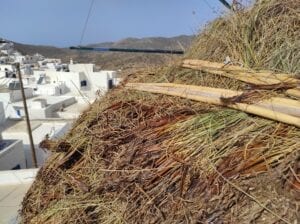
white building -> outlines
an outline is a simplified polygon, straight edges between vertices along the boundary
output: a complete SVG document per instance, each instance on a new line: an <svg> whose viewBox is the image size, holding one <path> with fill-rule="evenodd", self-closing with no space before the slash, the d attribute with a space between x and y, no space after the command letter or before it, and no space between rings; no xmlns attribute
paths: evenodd
<svg viewBox="0 0 300 224"><path fill-rule="evenodd" d="M6 40L1 40L0 45L0 52L3 54L10 55L14 50L14 44L12 42L4 41Z"/></svg>
<svg viewBox="0 0 300 224"><path fill-rule="evenodd" d="M31 56L25 56L21 54L13 49L13 44L8 44L0 42L3 51L0 62L0 79L1 85L5 87L0 87L0 132L5 140L1 140L3 148L0 152L0 169L29 168L33 166L32 157L27 130L26 123L22 118L24 115L24 110L20 88L20 84L17 78L16 69L13 63L19 62L20 64L22 77L32 131L38 163L39 166L43 164L49 153L38 147L39 143L46 138L54 139L64 135L69 128L72 121L79 116L81 112L90 105L86 102L95 99L97 93L104 93L113 86L117 77L116 72L112 71L103 71L95 72L94 64L62 64L60 59L50 59L38 54Z"/></svg>
<svg viewBox="0 0 300 224"><path fill-rule="evenodd" d="M3 102L0 102L0 126L2 123L3 125L6 119L4 106Z"/></svg>
<svg viewBox="0 0 300 224"><path fill-rule="evenodd" d="M9 103L20 101L22 100L22 94L20 89L12 90L5 88L4 89L0 89L0 102L11 102ZM24 88L25 97L28 98L30 98L34 96L34 90L31 88Z"/></svg>
<svg viewBox="0 0 300 224"><path fill-rule="evenodd" d="M72 72L77 72L92 73L94 72L94 64L84 64L78 63L74 64L71 59L69 66L69 71Z"/></svg>
<svg viewBox="0 0 300 224"><path fill-rule="evenodd" d="M76 96L84 96L92 100L96 98L98 92L103 94L113 87L113 86L118 84L119 80L115 71L104 71L94 72L94 64L69 64L69 71L54 71L53 69L39 70L35 70L34 73L36 80L44 80L39 84L49 84L56 85L57 91L52 91L52 94L58 95L64 94L68 92ZM35 88L45 88L41 85ZM55 87L51 87L45 86L47 89ZM57 86L59 84L60 87ZM65 86L65 88L61 87Z"/></svg>
<svg viewBox="0 0 300 224"><path fill-rule="evenodd" d="M0 64L0 71L10 71L15 72L16 70L14 66L10 64Z"/></svg>
<svg viewBox="0 0 300 224"><path fill-rule="evenodd" d="M47 136L51 139L55 139L62 136L69 130L70 126L69 122L59 121L53 121L50 120L46 121L31 121L32 134L34 142L36 155L38 164L38 166L41 166L49 155L50 152L48 152L43 149L39 148L39 143L44 140ZM3 138L8 139L19 139L23 141L24 150L22 150L25 155L26 163L26 167L29 168L33 167L32 156L30 144L25 121L17 122L10 125L2 131Z"/></svg>
<svg viewBox="0 0 300 224"><path fill-rule="evenodd" d="M69 67L70 72L80 72L84 73L84 77L87 82L87 88L88 88L94 91L106 91L114 86L118 84L117 78L117 73L116 71L106 70L95 71L95 65L93 64L73 64L71 60L71 64L70 62Z"/></svg>
<svg viewBox="0 0 300 224"><path fill-rule="evenodd" d="M24 116L23 101L12 102L6 102L0 101L0 130L4 139L7 140L15 140L12 142L6 140L5 144L12 143L8 145L5 145L5 150L0 150L0 169L24 168L28 168L32 167L32 157L27 130L26 121L20 121L20 117ZM75 97L71 96L52 97L48 95L47 99L36 97L27 100L29 115L31 122L33 138L34 139L37 158L39 166L43 164L49 153L43 150L38 147L39 143L44 139L46 135L51 139L62 136L70 127L70 122L59 120L57 112L66 107L76 102ZM23 140L24 146L14 139ZM49 117L57 117L52 120L45 119ZM34 121L34 120L39 118L44 120ZM14 120L10 120L6 118L14 118ZM19 120L15 120L17 117ZM5 163L1 162L5 160ZM11 166L15 164L18 165Z"/></svg>
<svg viewBox="0 0 300 224"><path fill-rule="evenodd" d="M16 70L14 66L9 64L0 64L0 78L2 79L2 83L4 83L8 84L12 79L12 78L16 78L17 77L16 74Z"/></svg>
<svg viewBox="0 0 300 224"><path fill-rule="evenodd" d="M41 61L45 60L45 57L42 55L38 53L37 53L33 55L34 60L38 62Z"/></svg>
<svg viewBox="0 0 300 224"><path fill-rule="evenodd" d="M12 138L9 140L6 139L2 139L2 132L5 126L6 120L7 120L6 115L8 107L4 108L4 106L3 102L0 102L0 170L22 169L25 169L26 167L25 153L23 147L22 141L16 136L16 138Z"/></svg>
<svg viewBox="0 0 300 224"><path fill-rule="evenodd" d="M64 84L66 87L66 89L76 95L77 95L81 94L79 93L81 88L80 84L81 80L84 80L84 75L83 73L71 72L67 72L48 70L44 70L46 71L34 71L34 77L35 75L37 81L41 78L39 77L44 77L44 83L47 84ZM42 84L40 87L43 88ZM65 91L66 90L62 91L65 92Z"/></svg>
<svg viewBox="0 0 300 224"><path fill-rule="evenodd" d="M38 169L24 169L20 170L14 170L0 171L0 224L16 224L21 222L19 215L19 212L21 208L21 204L26 193L35 179Z"/></svg>
<svg viewBox="0 0 300 224"><path fill-rule="evenodd" d="M13 62L23 64L26 60L26 56L25 56L18 52L16 52L12 53L9 57L11 62L12 60Z"/></svg>
<svg viewBox="0 0 300 224"><path fill-rule="evenodd" d="M15 120L20 120L21 118L21 116L17 114L17 112L14 107L10 104L5 104L5 103L0 101L0 127L4 125L5 125L6 122L8 118Z"/></svg>
<svg viewBox="0 0 300 224"><path fill-rule="evenodd" d="M49 84L43 84L37 85L39 84L32 85L30 86L35 86L34 89L35 89L35 93L36 95L49 96L60 96L65 94L69 92L70 92L69 88L67 87L65 83L61 82L57 83Z"/></svg>
<svg viewBox="0 0 300 224"><path fill-rule="evenodd" d="M61 96L57 97L51 96L44 97L42 96L38 96L27 100L28 113L29 113L30 120L36 120L52 118L57 118L59 117L57 113L59 111L60 111L69 106L76 103L76 100L74 96ZM12 104L16 111L19 116L24 117L25 115L24 109L22 101L19 101Z"/></svg>
<svg viewBox="0 0 300 224"><path fill-rule="evenodd" d="M7 64L9 62L9 57L6 56L3 56L4 55L0 56L0 64ZM1 54L0 54L1 55Z"/></svg>
<svg viewBox="0 0 300 224"><path fill-rule="evenodd" d="M6 119L10 118L11 119L20 119L21 117L21 112L16 109L13 104L22 100L21 90L10 90L6 88L2 88L1 90L0 88L0 111L3 111L3 114L1 114L2 119L3 123ZM25 95L27 97L33 97L33 90L31 89L24 89Z"/></svg>
<svg viewBox="0 0 300 224"><path fill-rule="evenodd" d="M23 85L26 89L26 87L29 88L33 88L33 90L36 83L36 80L34 76L32 75L22 75L22 79ZM18 82L19 84L19 79L15 82Z"/></svg>
<svg viewBox="0 0 300 224"><path fill-rule="evenodd" d="M11 139L13 140L4 140L0 139L0 170L24 169L26 168L26 163L25 156L23 148L23 145L21 140Z"/></svg>

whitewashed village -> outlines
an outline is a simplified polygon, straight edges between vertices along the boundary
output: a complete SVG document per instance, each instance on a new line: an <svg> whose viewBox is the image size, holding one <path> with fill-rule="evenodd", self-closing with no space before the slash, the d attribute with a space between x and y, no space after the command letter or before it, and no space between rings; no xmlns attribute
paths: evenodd
<svg viewBox="0 0 300 224"><path fill-rule="evenodd" d="M34 166L26 122L23 102L16 64L20 64L20 69L28 110L37 163L38 168L42 165L50 153L39 147L39 143L45 139L55 139L64 135L69 129L74 121L80 114L84 110L98 97L120 82L118 77L116 71L96 70L95 64L81 64L73 62L71 58L68 64L62 63L60 59L52 58L47 58L37 53L34 55L23 55L14 49L14 44L1 38L0 43L0 152L0 171L34 168Z"/></svg>

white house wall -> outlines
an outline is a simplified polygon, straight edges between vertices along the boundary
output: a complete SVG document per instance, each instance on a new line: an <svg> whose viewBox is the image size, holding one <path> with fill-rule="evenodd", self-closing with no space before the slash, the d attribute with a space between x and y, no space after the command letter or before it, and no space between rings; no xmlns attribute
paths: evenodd
<svg viewBox="0 0 300 224"><path fill-rule="evenodd" d="M56 84L51 84L39 85L38 84L36 93L40 95L55 96L57 96L65 94L70 91L65 84L66 83L58 83Z"/></svg>
<svg viewBox="0 0 300 224"><path fill-rule="evenodd" d="M26 57L21 55L14 55L16 56L11 56L16 63L18 63L22 64L26 59Z"/></svg>
<svg viewBox="0 0 300 224"><path fill-rule="evenodd" d="M10 102L8 103L20 101L22 100L22 95L20 90L7 90L7 92L0 92L0 101L5 102ZM25 89L24 90L26 99L27 98L33 97L33 89L31 88L27 88Z"/></svg>
<svg viewBox="0 0 300 224"><path fill-rule="evenodd" d="M0 67L0 71L5 71L5 69L8 71L15 71L15 69L13 65L1 64Z"/></svg>
<svg viewBox="0 0 300 224"><path fill-rule="evenodd" d="M44 140L46 135L48 134L50 138L56 138L60 137L66 133L69 130L70 126L68 123L60 122L46 122L36 126L36 127L32 126L33 130L32 131L37 159L38 165L39 166L43 165L43 164L49 155L49 152L46 151L40 148L39 147L39 143ZM4 131L2 134L4 139L21 139L23 142L24 153L25 155L27 168L33 168L32 155L29 140L28 134L22 130L21 130L13 132L11 131Z"/></svg>
<svg viewBox="0 0 300 224"><path fill-rule="evenodd" d="M3 99L0 99L1 104L2 102L4 114L3 112L2 116L4 116L4 123L7 118L16 119L20 119L20 116L18 115L16 110L9 101L3 101ZM1 125L1 121L0 123Z"/></svg>
<svg viewBox="0 0 300 224"><path fill-rule="evenodd" d="M6 81L6 72L4 71L0 71L0 75L2 86L4 82L5 85Z"/></svg>
<svg viewBox="0 0 300 224"><path fill-rule="evenodd" d="M94 72L94 64L69 64L69 71L72 72L77 72L92 73Z"/></svg>
<svg viewBox="0 0 300 224"><path fill-rule="evenodd" d="M45 74L46 76L50 81L50 83L65 83L65 85L69 88L71 92L75 94L79 94L80 86L80 74L76 72L60 72L54 71L47 70L43 71L34 71L34 74L38 80L38 78L40 75L41 74Z"/></svg>
<svg viewBox="0 0 300 224"><path fill-rule="evenodd" d="M31 85L36 84L36 80L35 77L31 76L26 76L28 77L22 78L23 85L28 86L26 85Z"/></svg>
<svg viewBox="0 0 300 224"><path fill-rule="evenodd" d="M4 123L6 119L4 107L4 103L2 102L0 102L0 125Z"/></svg>
<svg viewBox="0 0 300 224"><path fill-rule="evenodd" d="M61 110L60 109L76 103L76 101L75 97L69 96L65 97L61 97L51 98L47 98L47 102L46 107L37 108L32 105L31 103L32 101L27 102L28 106L28 108L29 116L31 120L35 120L58 117L57 111ZM20 106L15 106L20 112L21 116L25 116L24 108Z"/></svg>
<svg viewBox="0 0 300 224"><path fill-rule="evenodd" d="M100 91L98 92L105 93L108 89L108 81L109 77L107 72L102 72L102 71L100 72L95 72L91 74L90 74L89 78L92 85L92 88L91 88L93 92Z"/></svg>
<svg viewBox="0 0 300 224"><path fill-rule="evenodd" d="M21 101L22 99L22 95L21 90L13 90L9 92L10 96L10 101L12 102ZM26 88L24 89L25 97L28 98L33 97L33 92L35 91L31 88Z"/></svg>
<svg viewBox="0 0 300 224"><path fill-rule="evenodd" d="M9 91L5 92L1 92L0 95L0 102L3 102L4 106L5 107L9 102L10 104L10 95Z"/></svg>
<svg viewBox="0 0 300 224"><path fill-rule="evenodd" d="M4 149L0 151L0 170L10 170L18 165L19 165L21 169L25 169L26 167L26 163L25 156L23 148L22 141L20 140L15 140L15 141Z"/></svg>
<svg viewBox="0 0 300 224"><path fill-rule="evenodd" d="M100 93L102 94L106 93L109 88L109 83L111 79L112 85L116 85L118 80L117 79L117 73L114 71L108 71L110 70L105 71L93 72L94 68L94 64L70 64L69 67L70 72L65 72L46 70L34 71L34 75L37 81L41 75L45 75L48 84L53 84L58 83L65 84L68 90L76 96L85 95L94 98L96 93ZM53 95L58 93L53 91L50 94ZM41 84L41 86L37 88L43 88ZM85 86L83 84L85 80Z"/></svg>
<svg viewBox="0 0 300 224"><path fill-rule="evenodd" d="M103 73L107 73L109 79L117 78L117 72L115 71L104 70L99 72Z"/></svg>

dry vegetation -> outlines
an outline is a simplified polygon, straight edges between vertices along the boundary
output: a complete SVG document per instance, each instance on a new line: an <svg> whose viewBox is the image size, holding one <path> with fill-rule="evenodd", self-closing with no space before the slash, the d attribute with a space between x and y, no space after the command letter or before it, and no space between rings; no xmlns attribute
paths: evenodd
<svg viewBox="0 0 300 224"><path fill-rule="evenodd" d="M77 120L72 129L64 138L54 142L44 142L43 146L52 150L53 154L39 172L36 180L24 199L21 213L22 223L300 223L300 129L280 123L248 115L244 113L180 98L128 90L121 86L107 93L101 100L96 102ZM186 57L222 61L228 56L242 62L245 66L299 73L299 56L300 0L269 0L256 2L254 8L221 18L214 22L201 33ZM180 68L176 64L169 67L161 68L154 71L143 71L128 75L124 82L172 82L235 89L244 89L246 84L228 78Z"/></svg>

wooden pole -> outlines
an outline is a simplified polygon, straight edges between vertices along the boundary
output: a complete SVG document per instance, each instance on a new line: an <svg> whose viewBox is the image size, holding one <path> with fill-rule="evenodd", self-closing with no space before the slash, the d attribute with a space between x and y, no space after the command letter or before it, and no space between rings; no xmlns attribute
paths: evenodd
<svg viewBox="0 0 300 224"><path fill-rule="evenodd" d="M23 85L21 73L20 69L20 65L19 63L15 63L16 67L20 84L20 88L22 96L23 103L25 114L26 121L28 134L29 135L29 139L31 148L32 155L32 159L34 167L36 168L38 167L37 162L36 154L33 140L31 127L28 110L27 105L26 98Z"/></svg>
<svg viewBox="0 0 300 224"><path fill-rule="evenodd" d="M226 104L220 99L223 97L228 98L226 97L236 96L238 92L230 90L213 88L201 86L196 86L168 83L127 83L126 88L135 90L144 91L169 95L176 96L201 102L223 106L243 111L252 114L267 118L273 120L288 124L293 125L300 128L300 117L296 116L292 116L298 114L299 103L295 100L286 99L278 98L271 98L271 102L263 100L261 104L252 104L240 103Z"/></svg>
<svg viewBox="0 0 300 224"><path fill-rule="evenodd" d="M205 71L209 73L216 74L248 83L258 85L275 85L284 84L292 86L292 87L300 85L300 80L295 78L290 74L277 74L271 71L254 71L250 69L243 68L239 66L229 65L225 65L222 63L206 61L202 60L191 59L187 59L182 62L182 67L187 68Z"/></svg>
<svg viewBox="0 0 300 224"><path fill-rule="evenodd" d="M225 0L219 0L225 7L231 10L232 10L232 8L230 4Z"/></svg>
<svg viewBox="0 0 300 224"><path fill-rule="evenodd" d="M294 89L290 89L286 91L287 94L294 97L300 98L300 88L296 88Z"/></svg>

